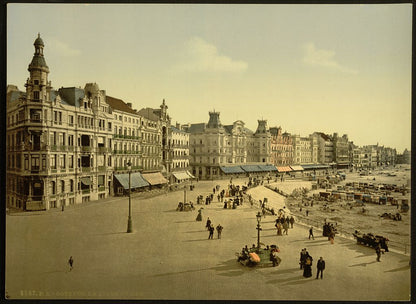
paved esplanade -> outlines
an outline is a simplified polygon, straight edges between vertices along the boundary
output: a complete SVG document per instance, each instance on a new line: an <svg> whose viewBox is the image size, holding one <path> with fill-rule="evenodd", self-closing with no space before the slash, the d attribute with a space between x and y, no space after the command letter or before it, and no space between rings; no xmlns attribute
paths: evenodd
<svg viewBox="0 0 416 304"><path fill-rule="evenodd" d="M351 241L337 237L332 245L316 231L316 240L308 240L307 227L295 224L287 236L276 236L273 215L262 219L261 241L266 244L279 244L282 263L279 267L247 268L236 262L235 254L246 244L250 246L257 243L256 216L258 203L252 209L247 201L237 209L223 209L223 204L217 202L216 196L212 205L204 206L202 222L196 222L197 210L191 212L176 212L177 203L183 199L183 192L179 191L149 199L133 199L133 221L134 233L127 234L128 198L114 198L77 208L41 213L29 213L7 216L6 279L6 291L10 298L76 298L189 299L336 300L409 300L410 288L410 276L409 257L390 252L381 256L382 263L377 263L375 251ZM306 247L314 259L312 278L304 279L298 265L300 249ZM226 185L229 181L198 182L194 191L187 191L188 199L194 201L198 194L207 195L216 184ZM208 216L215 227L220 223L224 228L221 239L209 240L205 225ZM316 263L321 255L327 262L323 280L316 280ZM251 191L254 198L272 197L269 190L261 187ZM74 269L69 273L68 260L71 255L74 260ZM242 180L235 180L235 184L243 184ZM196 210L203 205L196 205Z"/></svg>

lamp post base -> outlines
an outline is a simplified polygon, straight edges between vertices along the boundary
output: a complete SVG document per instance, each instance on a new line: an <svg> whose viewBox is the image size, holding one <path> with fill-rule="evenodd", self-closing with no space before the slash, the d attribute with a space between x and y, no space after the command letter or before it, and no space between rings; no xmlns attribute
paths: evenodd
<svg viewBox="0 0 416 304"><path fill-rule="evenodd" d="M129 215L128 220L127 233L132 233L133 231L133 226L131 217Z"/></svg>

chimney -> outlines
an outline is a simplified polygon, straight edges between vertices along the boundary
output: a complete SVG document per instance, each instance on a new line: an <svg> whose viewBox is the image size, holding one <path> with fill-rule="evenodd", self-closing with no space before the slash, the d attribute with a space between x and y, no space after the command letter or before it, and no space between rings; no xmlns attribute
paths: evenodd
<svg viewBox="0 0 416 304"><path fill-rule="evenodd" d="M180 127L180 123L176 122L176 128L180 130L181 128Z"/></svg>
<svg viewBox="0 0 416 304"><path fill-rule="evenodd" d="M132 108L132 103L127 103L127 106L131 108Z"/></svg>

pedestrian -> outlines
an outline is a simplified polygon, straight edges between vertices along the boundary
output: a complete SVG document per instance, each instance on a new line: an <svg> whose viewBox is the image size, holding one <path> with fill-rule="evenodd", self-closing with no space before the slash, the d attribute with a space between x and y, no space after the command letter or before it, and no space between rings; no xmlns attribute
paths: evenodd
<svg viewBox="0 0 416 304"><path fill-rule="evenodd" d="M208 216L207 220L206 225L207 230L209 230L211 226L211 221Z"/></svg>
<svg viewBox="0 0 416 304"><path fill-rule="evenodd" d="M289 227L288 223L285 221L283 225L284 234L288 235L288 231Z"/></svg>
<svg viewBox="0 0 416 304"><path fill-rule="evenodd" d="M312 225L309 230L309 238L310 240L311 236L314 241L313 229Z"/></svg>
<svg viewBox="0 0 416 304"><path fill-rule="evenodd" d="M300 269L303 269L305 261L306 255L306 248L303 248L300 253L300 259L299 263L300 265Z"/></svg>
<svg viewBox="0 0 416 304"><path fill-rule="evenodd" d="M282 227L281 223L278 223L277 226L277 234L278 236L282 236Z"/></svg>
<svg viewBox="0 0 416 304"><path fill-rule="evenodd" d="M306 216L308 216L309 212L309 210L306 210Z"/></svg>
<svg viewBox="0 0 416 304"><path fill-rule="evenodd" d="M312 276L312 264L313 260L312 255L311 257L307 251L306 252L304 268L303 276L307 278Z"/></svg>
<svg viewBox="0 0 416 304"><path fill-rule="evenodd" d="M216 190L214 186L213 191L214 195Z"/></svg>
<svg viewBox="0 0 416 304"><path fill-rule="evenodd" d="M325 268L325 262L321 256L317 263L317 273L316 278L317 280L319 276L319 272L321 275L321 279L323 279L323 271Z"/></svg>
<svg viewBox="0 0 416 304"><path fill-rule="evenodd" d="M293 216L291 216L290 221L291 227L292 229L295 221L295 220Z"/></svg>
<svg viewBox="0 0 416 304"><path fill-rule="evenodd" d="M213 225L212 224L209 228L209 235L208 239L213 239L214 230L215 230Z"/></svg>
<svg viewBox="0 0 416 304"><path fill-rule="evenodd" d="M73 267L73 263L74 261L72 256L71 255L68 261L68 263L70 267L69 271L72 271Z"/></svg>
<svg viewBox="0 0 416 304"><path fill-rule="evenodd" d="M221 198L220 194L218 194L217 197L218 202L220 202L220 198Z"/></svg>
<svg viewBox="0 0 416 304"><path fill-rule="evenodd" d="M65 205L63 202L61 208L62 206L62 213L64 211Z"/></svg>
<svg viewBox="0 0 416 304"><path fill-rule="evenodd" d="M196 221L202 221L202 208L203 210L202 206L198 211L198 215L197 216Z"/></svg>
<svg viewBox="0 0 416 304"><path fill-rule="evenodd" d="M218 240L219 239L221 238L221 234L223 229L223 227L219 224L216 228L218 236Z"/></svg>
<svg viewBox="0 0 416 304"><path fill-rule="evenodd" d="M380 260L381 256L381 252L382 252L380 244L378 244L375 249L377 256L377 262L381 262Z"/></svg>

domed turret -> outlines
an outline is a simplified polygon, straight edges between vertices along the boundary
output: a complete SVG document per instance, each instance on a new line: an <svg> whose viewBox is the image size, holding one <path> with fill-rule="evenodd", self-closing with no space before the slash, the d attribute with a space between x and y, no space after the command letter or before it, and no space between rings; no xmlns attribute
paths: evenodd
<svg viewBox="0 0 416 304"><path fill-rule="evenodd" d="M40 33L38 33L38 37L35 41L34 44L35 48L36 46L40 46L44 47L44 43L42 39L40 37Z"/></svg>
<svg viewBox="0 0 416 304"><path fill-rule="evenodd" d="M44 58L43 53L44 43L42 39L41 40L40 35L38 32L38 36L34 43L35 48L35 52L31 62L28 69L30 71L34 69L40 69L46 72L49 72L49 69Z"/></svg>

